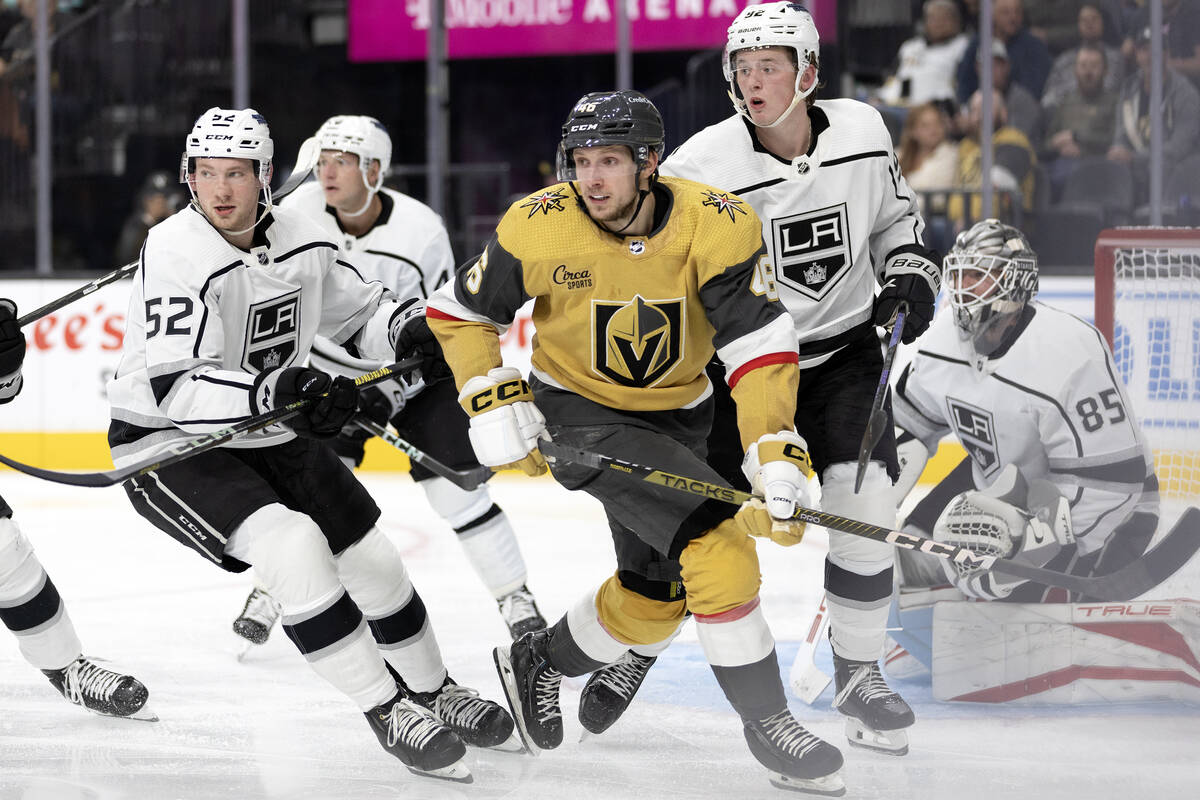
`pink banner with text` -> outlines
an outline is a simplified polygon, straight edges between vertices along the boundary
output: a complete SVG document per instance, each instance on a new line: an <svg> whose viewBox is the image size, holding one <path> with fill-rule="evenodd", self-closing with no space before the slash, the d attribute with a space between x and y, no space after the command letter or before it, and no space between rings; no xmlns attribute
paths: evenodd
<svg viewBox="0 0 1200 800"><path fill-rule="evenodd" d="M616 0L445 0L447 27L447 50L450 58L514 57L614 52L616 45ZM635 51L702 49L723 46L729 22L753 0L627 0L631 45ZM413 60L425 58L430 0L350 0L348 7L349 59L355 62ZM823 39L832 40L836 29L836 0L817 0L807 3Z"/></svg>

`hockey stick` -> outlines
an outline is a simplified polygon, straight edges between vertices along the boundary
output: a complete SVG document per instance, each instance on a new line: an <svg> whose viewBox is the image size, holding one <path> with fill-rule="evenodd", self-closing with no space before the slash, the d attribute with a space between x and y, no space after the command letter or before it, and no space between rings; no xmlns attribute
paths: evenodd
<svg viewBox="0 0 1200 800"><path fill-rule="evenodd" d="M884 364L872 404L868 425L861 442L856 474L854 492L858 493L861 487L872 451L883 435L888 421L888 416L882 408L887 394L889 378L898 345L901 339L908 305L902 302L897 312L884 359Z"/></svg>
<svg viewBox="0 0 1200 800"><path fill-rule="evenodd" d="M789 675L789 682L796 695L805 703L811 706L833 679L821 670L815 663L815 653L829 626L829 617L825 594L823 593L808 632L796 654Z"/></svg>
<svg viewBox="0 0 1200 800"><path fill-rule="evenodd" d="M132 477L171 465L190 457L215 448L243 434L255 432L287 419L301 412L313 398L304 398L264 413L243 420L235 424L207 433L192 440L171 445L161 454L150 459L123 468L89 473L73 473L50 470L21 463L0 454L0 462L22 473L48 481L69 485L87 487L105 487L118 484ZM402 372L420 364L421 357L413 357L378 369L355 378L355 384L360 388L384 380L396 377Z"/></svg>
<svg viewBox="0 0 1200 800"><path fill-rule="evenodd" d="M310 174L318 159L320 151L318 140L314 137L309 137L300 146L293 169L288 178L272 196L272 202L282 199L295 190Z"/></svg>
<svg viewBox="0 0 1200 800"><path fill-rule="evenodd" d="M361 428L373 434L398 450L405 453L414 462L421 465L466 491L471 491L484 483L494 474L491 469L482 465L468 470L456 470L442 463L402 438L389 426L381 425L374 421L360 416L354 420Z"/></svg>
<svg viewBox="0 0 1200 800"><path fill-rule="evenodd" d="M96 291L100 288L130 275L138 268L139 262L135 260L106 275L99 277L85 285L22 316L18 320L18 325L22 327Z"/></svg>
<svg viewBox="0 0 1200 800"><path fill-rule="evenodd" d="M1200 510L1190 509L1157 546L1129 565L1109 574L1092 577L1076 576L991 555L978 554L968 549L816 510L800 507L793 515L793 519L939 557L968 568L991 570L1033 581L1043 585L1063 587L1087 597L1108 600L1125 600L1144 593L1172 574L1200 549ZM544 456L599 469L609 469L666 488L736 505L740 505L754 497L748 493L698 479L669 473L624 460L543 440L538 444Z"/></svg>

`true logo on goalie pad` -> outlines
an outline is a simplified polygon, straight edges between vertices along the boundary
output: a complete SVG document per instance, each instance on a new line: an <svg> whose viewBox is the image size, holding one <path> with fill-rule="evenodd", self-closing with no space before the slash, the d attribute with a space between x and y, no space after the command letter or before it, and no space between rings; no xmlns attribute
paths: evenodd
<svg viewBox="0 0 1200 800"><path fill-rule="evenodd" d="M950 417L961 444L985 475L991 475L997 468L999 463L993 418L990 412L948 397L947 402L950 413Z"/></svg>
<svg viewBox="0 0 1200 800"><path fill-rule="evenodd" d="M847 210L845 203L822 209L772 220L772 246L775 256L777 280L789 287L814 300L820 300L847 272L852 262L849 244Z"/></svg>
<svg viewBox="0 0 1200 800"><path fill-rule="evenodd" d="M300 290L296 290L285 295L251 305L247 322L246 339L242 361L242 367L251 372L260 372L290 365L298 349L298 333L300 325Z"/></svg>

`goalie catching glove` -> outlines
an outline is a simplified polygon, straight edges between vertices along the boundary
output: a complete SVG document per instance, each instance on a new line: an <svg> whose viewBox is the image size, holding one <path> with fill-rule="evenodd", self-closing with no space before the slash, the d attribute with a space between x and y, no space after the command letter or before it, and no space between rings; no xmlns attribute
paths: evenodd
<svg viewBox="0 0 1200 800"><path fill-rule="evenodd" d="M545 419L534 403L531 390L517 369L509 367L495 367L485 375L473 377L465 383L458 400L470 418L469 437L478 461L494 470L516 467L532 477L544 474L547 470L545 459L537 448L538 439L546 435Z"/></svg>
<svg viewBox="0 0 1200 800"><path fill-rule="evenodd" d="M350 420L357 410L359 390L353 379L342 376L334 378L323 372L305 367L290 367L263 372L256 378L251 391L251 412L255 415L286 406L299 400L310 400L300 412L281 422L301 436L316 439L329 439L335 437Z"/></svg>
<svg viewBox="0 0 1200 800"><path fill-rule="evenodd" d="M962 547L980 554L998 556L1042 567L1064 547L1075 543L1068 501L1050 481L1038 480L1028 486L1015 465L1009 464L986 490L964 492L954 497L935 523L933 537L937 541ZM1009 596L1025 579L1000 573L965 567L943 559L941 565L950 582L966 595L983 600L998 600Z"/></svg>
<svg viewBox="0 0 1200 800"><path fill-rule="evenodd" d="M936 265L937 253L918 245L909 245L893 251L889 255L879 279L882 288L874 303L873 321L876 326L891 327L902 304L907 304L907 312L901 342L910 344L928 328L934 314L934 304L941 285L941 269Z"/></svg>
<svg viewBox="0 0 1200 800"><path fill-rule="evenodd" d="M415 298L410 298L401 304L390 320L389 330L395 353L396 361L403 361L414 355L421 355L422 361L418 368L402 376L405 383L412 385L423 379L426 387L453 376L444 358L440 344L429 328L425 316L425 304Z"/></svg>
<svg viewBox="0 0 1200 800"><path fill-rule="evenodd" d="M805 440L795 432L786 430L775 434L765 434L750 446L745 456L742 468L757 497L743 504L735 516L739 525L753 536L769 538L785 547L801 542L806 523L791 518L798 507L811 507L812 503L807 481L813 472Z"/></svg>

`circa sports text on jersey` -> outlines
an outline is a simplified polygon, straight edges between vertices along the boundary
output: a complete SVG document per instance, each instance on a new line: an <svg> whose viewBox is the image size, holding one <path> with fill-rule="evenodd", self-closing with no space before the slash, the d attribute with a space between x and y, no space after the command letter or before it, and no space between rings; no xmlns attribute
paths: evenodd
<svg viewBox="0 0 1200 800"><path fill-rule="evenodd" d="M542 381L610 407L642 411L687 408L702 400L711 391L703 368L717 348L731 375L770 354L796 352L790 320L776 299L757 216L741 198L684 180L666 177L656 190L656 202L669 204L665 219L651 235L619 237L603 231L578 207L567 184L550 187L511 206L481 257L430 300L430 310L453 318L488 322L503 330L528 298L536 298L532 319L538 331L532 358L533 373Z"/></svg>

